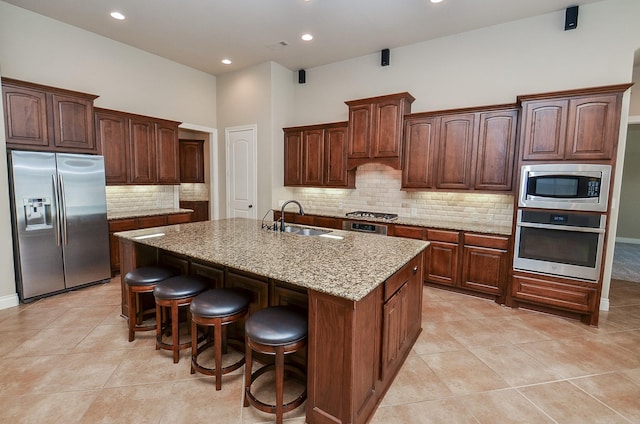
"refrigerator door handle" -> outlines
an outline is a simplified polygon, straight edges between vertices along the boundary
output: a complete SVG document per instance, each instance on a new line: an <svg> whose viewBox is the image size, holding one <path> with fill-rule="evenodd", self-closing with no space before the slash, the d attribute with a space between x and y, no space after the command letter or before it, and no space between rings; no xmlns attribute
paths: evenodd
<svg viewBox="0 0 640 424"><path fill-rule="evenodd" d="M61 238L60 219L59 221L60 216L58 200L59 199L58 192L58 188L56 182L56 175L52 173L52 183L56 210L55 217L56 217L54 225L55 226L56 246L61 246Z"/></svg>
<svg viewBox="0 0 640 424"><path fill-rule="evenodd" d="M65 192L63 176L60 173L58 176L59 181L60 193L59 199L60 203L60 208L62 227L62 241L64 245L68 245L67 222L67 218L65 198Z"/></svg>

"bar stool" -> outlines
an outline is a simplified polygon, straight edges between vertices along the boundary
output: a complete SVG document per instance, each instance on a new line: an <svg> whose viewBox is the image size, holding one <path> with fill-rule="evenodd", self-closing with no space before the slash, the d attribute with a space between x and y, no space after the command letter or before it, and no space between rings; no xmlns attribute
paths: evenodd
<svg viewBox="0 0 640 424"><path fill-rule="evenodd" d="M182 275L178 275L165 280L157 284L154 290L154 294L156 306L156 350L163 349L173 351L173 363L179 363L179 350L191 347L191 338L188 342L180 343L179 336L179 307L188 306L197 295L203 292L208 288L206 282L197 278ZM170 308L170 325L163 322L163 308ZM167 343L162 340L165 334L171 334L172 343Z"/></svg>
<svg viewBox="0 0 640 424"><path fill-rule="evenodd" d="M141 293L152 293L158 283L178 274L175 269L158 266L148 266L137 268L124 275L124 282L127 290L129 310L128 311L128 317L129 342L134 341L136 331L150 331L156 328L155 324L143 325L145 312L146 313L154 310L145 311L142 307L142 301L140 297Z"/></svg>
<svg viewBox="0 0 640 424"><path fill-rule="evenodd" d="M283 419L283 414L292 410L301 405L306 399L306 384L303 392L296 398L284 405L284 369L305 380L306 376L304 369L292 364L284 364L285 355L293 353L307 346L307 339L308 327L306 314L294 308L286 306L275 306L259 310L250 316L245 325L246 354L244 407L251 405L264 412L276 414L276 423L281 424ZM265 403L257 399L251 391L251 386L263 373L275 369L276 389L276 405ZM252 351L275 356L275 363L263 366L252 374Z"/></svg>
<svg viewBox="0 0 640 424"><path fill-rule="evenodd" d="M243 356L233 364L222 367L223 341L226 345L226 328L222 327L239 321L248 314L251 298L249 294L237 289L212 289L199 294L191 303L190 307L191 317L191 344L192 348L191 375L196 371L208 375L216 375L216 390L221 390L222 375L229 373L241 367L245 362L241 341L229 340L230 343L238 343ZM213 345L214 346L215 368L208 368L198 363L198 355ZM213 329L213 341L210 337L202 346L198 346L197 334L199 325Z"/></svg>

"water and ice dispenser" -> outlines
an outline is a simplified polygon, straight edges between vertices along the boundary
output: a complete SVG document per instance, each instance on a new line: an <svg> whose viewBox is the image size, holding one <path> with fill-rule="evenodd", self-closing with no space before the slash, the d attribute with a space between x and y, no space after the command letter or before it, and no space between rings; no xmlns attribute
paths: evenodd
<svg viewBox="0 0 640 424"><path fill-rule="evenodd" d="M27 231L38 230L52 228L52 207L51 198L47 197L40 198L24 198L23 201L25 222Z"/></svg>

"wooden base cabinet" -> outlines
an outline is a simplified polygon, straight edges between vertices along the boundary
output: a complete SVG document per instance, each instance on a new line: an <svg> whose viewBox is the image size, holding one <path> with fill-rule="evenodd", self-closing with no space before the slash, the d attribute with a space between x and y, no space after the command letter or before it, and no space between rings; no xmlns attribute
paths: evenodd
<svg viewBox="0 0 640 424"><path fill-rule="evenodd" d="M500 296L505 295L509 263L509 238L504 236L498 236L463 233L463 255L461 287L484 293Z"/></svg>
<svg viewBox="0 0 640 424"><path fill-rule="evenodd" d="M430 242L426 255L425 274L425 281L452 286L458 285L459 277L458 279L459 272L458 268L459 260L459 231L454 231L429 229L427 232L427 238Z"/></svg>
<svg viewBox="0 0 640 424"><path fill-rule="evenodd" d="M517 307L521 304L538 307L546 311L550 309L565 311L567 316L580 318L582 322L591 325L597 325L598 311L599 284L589 282L515 271L512 277L511 294L512 306Z"/></svg>
<svg viewBox="0 0 640 424"><path fill-rule="evenodd" d="M411 349L420 332L422 295L422 255L418 255L380 286L364 298L356 302L313 291L309 292L308 398L306 404L306 419L308 423L366 423L371 417Z"/></svg>

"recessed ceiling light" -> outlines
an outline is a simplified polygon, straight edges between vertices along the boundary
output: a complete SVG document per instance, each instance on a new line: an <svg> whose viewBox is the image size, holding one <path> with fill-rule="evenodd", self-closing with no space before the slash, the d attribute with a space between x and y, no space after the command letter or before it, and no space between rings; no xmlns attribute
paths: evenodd
<svg viewBox="0 0 640 424"><path fill-rule="evenodd" d="M439 3L443 1L444 0L430 0L432 4L433 3Z"/></svg>
<svg viewBox="0 0 640 424"><path fill-rule="evenodd" d="M233 62L229 59L225 58L224 60L223 58L221 62L226 65L228 65L232 63Z"/></svg>
<svg viewBox="0 0 640 424"><path fill-rule="evenodd" d="M304 34L301 36L302 40L307 41L309 41L313 39L313 36L310 34Z"/></svg>
<svg viewBox="0 0 640 424"><path fill-rule="evenodd" d="M115 11L110 13L111 17L118 20L124 20L125 18L125 17L122 13Z"/></svg>

